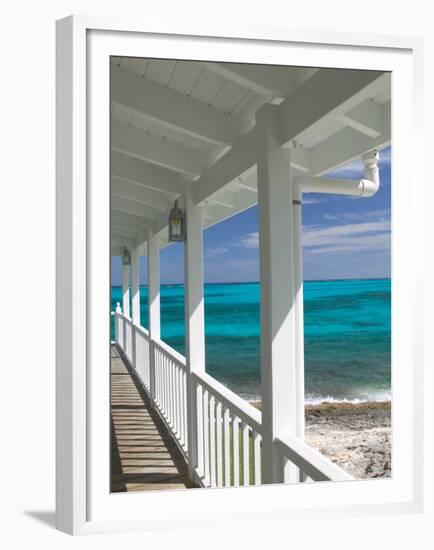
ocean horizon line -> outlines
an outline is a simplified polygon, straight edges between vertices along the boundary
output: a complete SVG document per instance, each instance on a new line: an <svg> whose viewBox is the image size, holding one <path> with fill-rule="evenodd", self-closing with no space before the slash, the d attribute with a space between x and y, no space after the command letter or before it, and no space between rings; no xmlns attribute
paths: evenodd
<svg viewBox="0 0 434 550"><path fill-rule="evenodd" d="M367 281L386 281L391 280L391 277L365 277L363 278L346 278L324 279L307 279L303 280L303 283L337 282ZM254 284L258 284L261 282L259 281L235 281L213 282L204 282L205 285L237 285ZM172 282L168 283L160 283L160 286L184 286L184 282L177 283ZM111 285L112 288L121 288L122 286L120 283L115 285ZM140 286L146 287L149 285L146 283L141 283Z"/></svg>

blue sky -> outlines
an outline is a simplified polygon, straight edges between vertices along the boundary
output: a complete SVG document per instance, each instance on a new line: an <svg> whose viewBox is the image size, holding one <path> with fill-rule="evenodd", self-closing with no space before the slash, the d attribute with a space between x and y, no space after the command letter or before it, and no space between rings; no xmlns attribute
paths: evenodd
<svg viewBox="0 0 434 550"><path fill-rule="evenodd" d="M310 193L303 195L303 271L305 280L351 278L390 277L390 220L391 186L390 161L391 153L390 147L380 152L380 189L373 197L365 198ZM257 207L254 207L204 231L204 261L205 283L258 281L259 277L258 220ZM175 244L162 250L160 257L161 265L161 284L183 283L183 244ZM359 160L333 173L333 177L363 178L362 164ZM112 263L112 280L115 285L120 284L120 258L113 258ZM141 282L146 284L146 260L142 257L141 268Z"/></svg>

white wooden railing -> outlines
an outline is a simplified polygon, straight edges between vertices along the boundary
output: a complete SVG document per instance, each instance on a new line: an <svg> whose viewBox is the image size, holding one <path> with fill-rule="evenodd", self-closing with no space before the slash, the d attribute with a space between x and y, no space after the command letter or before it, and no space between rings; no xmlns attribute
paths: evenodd
<svg viewBox="0 0 434 550"><path fill-rule="evenodd" d="M201 445L198 450L198 470L205 486L220 487L261 484L261 440L262 436L261 413L254 407L212 377L205 373L198 374L193 375L199 403L197 410Z"/></svg>
<svg viewBox="0 0 434 550"><path fill-rule="evenodd" d="M206 487L219 487L261 485L261 456L263 451L262 438L262 421L260 411L212 377L206 373L188 373L185 357L161 340L150 340L148 331L141 326L135 325L129 317L124 316L118 307L115 313L115 341L141 382L156 409L164 421L187 461L193 461L195 465L196 482ZM285 467L287 463L297 466L301 480L314 481L332 480L337 481L353 479L350 475L302 440L289 434L281 434L272 441L282 459L283 471L281 479L285 480ZM190 382L193 388L192 394L197 398L194 408L196 418L193 425L197 456L191 457L189 453L188 415L191 405L187 399L187 386Z"/></svg>
<svg viewBox="0 0 434 550"><path fill-rule="evenodd" d="M143 326L132 325L134 348L134 364L137 375L148 392L149 393L151 385L150 378L150 354L149 333Z"/></svg>
<svg viewBox="0 0 434 550"><path fill-rule="evenodd" d="M185 358L161 340L154 340L152 343L154 357L155 379L155 402L160 412L171 430L172 434L176 439L186 456L188 456L187 421L187 394L186 381L187 379Z"/></svg>
<svg viewBox="0 0 434 550"><path fill-rule="evenodd" d="M306 479L314 481L342 481L354 479L350 475L341 468L325 457L319 452L308 445L300 439L289 434L285 434L275 438L275 443L284 460L296 465L300 470Z"/></svg>

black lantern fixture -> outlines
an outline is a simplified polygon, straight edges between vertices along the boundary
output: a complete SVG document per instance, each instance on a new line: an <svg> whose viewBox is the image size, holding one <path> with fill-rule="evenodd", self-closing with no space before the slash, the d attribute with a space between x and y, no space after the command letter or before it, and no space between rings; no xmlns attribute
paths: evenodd
<svg viewBox="0 0 434 550"><path fill-rule="evenodd" d="M170 212L169 217L169 241L174 242L185 241L185 218L183 210L178 206L178 201L176 200L173 207Z"/></svg>
<svg viewBox="0 0 434 550"><path fill-rule="evenodd" d="M129 250L125 247L123 251L122 260L122 264L126 266L132 265L131 264L131 258Z"/></svg>

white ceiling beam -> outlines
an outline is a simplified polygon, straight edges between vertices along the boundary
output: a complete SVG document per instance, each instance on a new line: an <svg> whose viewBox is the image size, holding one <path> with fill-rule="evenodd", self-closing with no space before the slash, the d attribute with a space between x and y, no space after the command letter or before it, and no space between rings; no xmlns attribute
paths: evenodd
<svg viewBox="0 0 434 550"><path fill-rule="evenodd" d="M111 229L120 229L130 233L130 234L135 235L144 230L142 229L144 228L140 229L138 228L129 224L117 220L112 218L111 223L110 225Z"/></svg>
<svg viewBox="0 0 434 550"><path fill-rule="evenodd" d="M134 234L135 236L138 232L139 233L144 231L144 227L139 227L131 224L122 220L120 220L112 216L111 221L111 227L114 227L119 228Z"/></svg>
<svg viewBox="0 0 434 550"><path fill-rule="evenodd" d="M111 174L120 178L132 181L145 187L170 196L171 200L184 191L185 185L185 181L175 174L170 170L129 157L112 150L111 157Z"/></svg>
<svg viewBox="0 0 434 550"><path fill-rule="evenodd" d="M134 238L129 237L121 234L116 234L112 233L111 238L111 247L115 246L119 247L121 251L126 247L129 249L133 249L134 247Z"/></svg>
<svg viewBox="0 0 434 550"><path fill-rule="evenodd" d="M247 171L251 170L256 163L257 133L256 127L255 127L201 176L194 184L196 204L202 202Z"/></svg>
<svg viewBox="0 0 434 550"><path fill-rule="evenodd" d="M204 225L208 224L207 223L206 220L212 220L214 219L214 215L213 208L211 205L204 205L203 207L203 211Z"/></svg>
<svg viewBox="0 0 434 550"><path fill-rule="evenodd" d="M158 214L158 211L148 206L125 198L126 197L119 196L112 194L111 199L111 205L113 209L121 211L130 214L152 220L156 218Z"/></svg>
<svg viewBox="0 0 434 550"><path fill-rule="evenodd" d="M365 71L334 69L320 69L301 86L296 89L288 98L277 107L276 115L279 126L279 146L287 146L294 140L301 144L325 130L333 124L339 116L344 114L385 87L390 79L390 74L377 71Z"/></svg>
<svg viewBox="0 0 434 550"><path fill-rule="evenodd" d="M228 115L201 102L125 69L116 65L111 65L111 99L116 102L148 118L197 138L216 144L234 144L247 130L247 125L242 119L232 115Z"/></svg>
<svg viewBox="0 0 434 550"><path fill-rule="evenodd" d="M144 132L134 127L112 119L111 126L111 149L166 168L192 176L198 176L205 170L209 163L208 158L195 151L190 150L166 139L160 138Z"/></svg>
<svg viewBox="0 0 434 550"><path fill-rule="evenodd" d="M135 246L142 246L147 240L147 231L142 228L140 230L134 229L132 231L131 227L112 221L111 228L111 234L112 238L117 238L121 237L125 239L129 239L131 243Z"/></svg>
<svg viewBox="0 0 434 550"><path fill-rule="evenodd" d="M131 230L132 229L127 229L123 227L116 224L112 224L111 227L111 234L129 238L129 239L134 240L135 236L136 236L136 232Z"/></svg>
<svg viewBox="0 0 434 550"><path fill-rule="evenodd" d="M131 200L142 203L160 210L166 209L169 205L170 201L159 193L128 180L119 179L118 177L112 175L111 182L111 192L118 196L122 196Z"/></svg>
<svg viewBox="0 0 434 550"><path fill-rule="evenodd" d="M257 187L255 187L251 185L245 183L241 180L242 181L236 180L234 180L233 185L249 192L257 194Z"/></svg>
<svg viewBox="0 0 434 550"><path fill-rule="evenodd" d="M256 65L233 63L213 63L205 62L201 64L211 71L257 93L266 97L272 96L274 97L285 98L293 91L294 87L291 77L290 70L281 70L285 67L280 67L268 65Z"/></svg>
<svg viewBox="0 0 434 550"><path fill-rule="evenodd" d="M134 241L131 239L125 238L119 235L112 235L111 240L111 250L112 255L122 255L123 249L124 247L128 247L130 249L134 247Z"/></svg>
<svg viewBox="0 0 434 550"><path fill-rule="evenodd" d="M111 234L112 238L116 235L121 236L124 238L128 238L131 242L140 243L138 244L145 242L147 238L147 232L142 230L143 231L137 231L131 232L130 230L126 229L122 226L116 225L112 225Z"/></svg>
<svg viewBox="0 0 434 550"><path fill-rule="evenodd" d="M257 179L256 168L253 172L246 177L240 177L236 179L232 182L237 188L256 194L257 192Z"/></svg>
<svg viewBox="0 0 434 550"><path fill-rule="evenodd" d="M118 221L122 223L126 223L137 229L138 231L146 229L147 225L147 220L142 216L135 216L135 215L114 209L112 204L111 219Z"/></svg>
<svg viewBox="0 0 434 550"><path fill-rule="evenodd" d="M332 136L310 149L311 174L315 176L320 176L330 172L361 157L365 153L374 149L381 149L390 144L391 138L390 103L386 103L383 107L384 112L382 133L378 138L373 139L351 128L344 128Z"/></svg>
<svg viewBox="0 0 434 550"><path fill-rule="evenodd" d="M236 196L237 212L241 212L249 208L250 208L258 203L257 198L258 197L246 191L244 193L244 191L240 193Z"/></svg>
<svg viewBox="0 0 434 550"><path fill-rule="evenodd" d="M235 209L235 202L233 194L228 191L223 191L208 198L206 202L212 205L218 205L229 208Z"/></svg>
<svg viewBox="0 0 434 550"><path fill-rule="evenodd" d="M292 151L291 159L290 163L292 168L305 173L309 172L310 166L309 155L309 151L306 147L298 146Z"/></svg>
<svg viewBox="0 0 434 550"><path fill-rule="evenodd" d="M291 67L291 73L293 81L296 86L301 86L307 80L320 69L309 67Z"/></svg>
<svg viewBox="0 0 434 550"><path fill-rule="evenodd" d="M204 217L204 227L207 228L211 227L233 216L233 212L225 208L217 206L212 206L212 218ZM257 204L257 196L247 192L245 193L243 192L236 197L236 202L237 214L240 213ZM210 208L206 206L205 208Z"/></svg>
<svg viewBox="0 0 434 550"><path fill-rule="evenodd" d="M383 105L381 105L372 100L367 100L345 114L338 117L339 121L369 137L376 138L381 135L383 128Z"/></svg>

